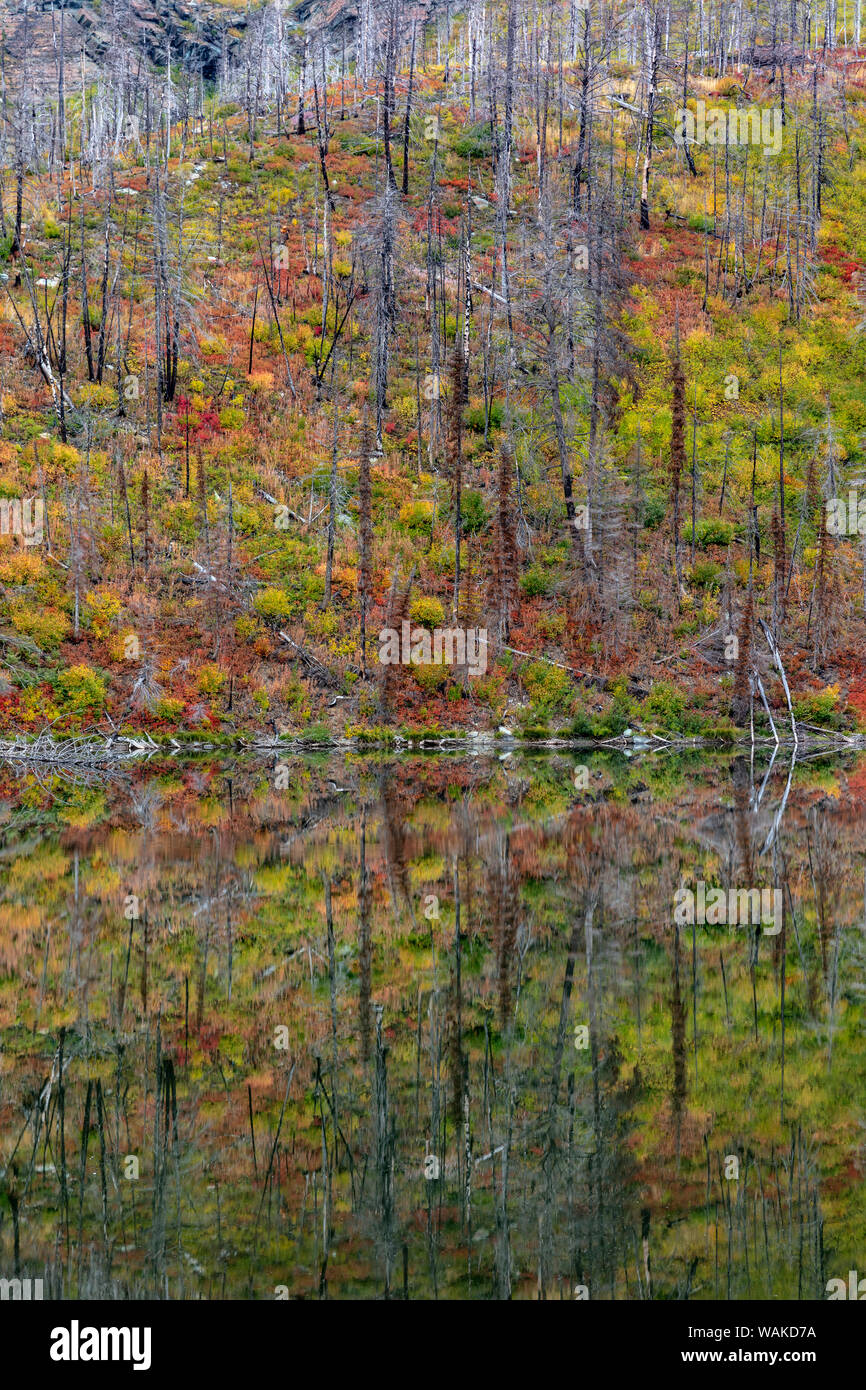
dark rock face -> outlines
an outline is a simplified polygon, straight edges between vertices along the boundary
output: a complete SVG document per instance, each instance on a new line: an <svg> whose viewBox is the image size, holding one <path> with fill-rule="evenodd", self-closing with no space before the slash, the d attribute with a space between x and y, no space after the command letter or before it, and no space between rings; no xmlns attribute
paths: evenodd
<svg viewBox="0 0 866 1390"><path fill-rule="evenodd" d="M224 52L229 54L247 24L246 7L210 3L194 4L181 0L96 0L91 5L82 0L67 0L63 14L54 0L0 0L0 24L5 33L6 76L15 84L16 76L24 67L35 85L54 85L61 40L65 63L71 72L80 73L83 51L86 67L104 64L119 43L139 51L150 65L164 67L169 46L172 61L211 80L217 76Z"/></svg>

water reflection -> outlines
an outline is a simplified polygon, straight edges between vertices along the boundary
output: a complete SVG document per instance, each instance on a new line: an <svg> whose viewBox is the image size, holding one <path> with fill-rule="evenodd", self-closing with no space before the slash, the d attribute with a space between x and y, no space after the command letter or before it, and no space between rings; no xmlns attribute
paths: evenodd
<svg viewBox="0 0 866 1390"><path fill-rule="evenodd" d="M594 755L576 777L576 756L298 758L264 762L169 764L105 778L55 777L4 782L0 903L0 1275L43 1277L47 1296L117 1297L824 1298L827 1281L862 1265L866 950L863 820L866 768L852 759L761 762L702 754L685 758ZM677 889L697 886L780 893L780 924L674 920Z"/></svg>

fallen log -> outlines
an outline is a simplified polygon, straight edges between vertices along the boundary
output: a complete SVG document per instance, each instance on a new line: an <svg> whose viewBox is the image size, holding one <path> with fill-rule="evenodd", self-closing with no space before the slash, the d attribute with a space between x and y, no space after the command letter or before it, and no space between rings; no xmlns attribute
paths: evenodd
<svg viewBox="0 0 866 1390"><path fill-rule="evenodd" d="M303 666L314 680L329 689L338 690L342 687L342 679L328 668L305 648L296 642L283 631L279 629L278 636L289 645L298 656Z"/></svg>

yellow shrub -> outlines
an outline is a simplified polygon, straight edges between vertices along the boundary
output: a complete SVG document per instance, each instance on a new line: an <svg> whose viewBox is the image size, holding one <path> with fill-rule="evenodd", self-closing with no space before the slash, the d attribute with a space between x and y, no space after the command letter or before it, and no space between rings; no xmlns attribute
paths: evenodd
<svg viewBox="0 0 866 1390"><path fill-rule="evenodd" d="M104 704L106 687L105 680L87 664L78 664L62 672L58 678L57 684L62 693L65 711L78 713L87 710L100 710Z"/></svg>
<svg viewBox="0 0 866 1390"><path fill-rule="evenodd" d="M122 605L119 599L110 593L89 592L86 596L86 601L91 609L91 625L94 636L103 641L108 635L112 621L117 617L121 610Z"/></svg>
<svg viewBox="0 0 866 1390"><path fill-rule="evenodd" d="M224 686L226 678L216 665L208 663L199 670L197 682L197 686L200 693L208 695L217 694Z"/></svg>
<svg viewBox="0 0 866 1390"><path fill-rule="evenodd" d="M68 635L71 625L68 616L62 612L50 609L39 609L23 600L17 600L10 605L10 618L15 631L31 638L42 650L55 651Z"/></svg>
<svg viewBox="0 0 866 1390"><path fill-rule="evenodd" d="M10 585L27 585L37 582L42 576L45 568L40 556L25 548L17 548L0 558L0 580Z"/></svg>
<svg viewBox="0 0 866 1390"><path fill-rule="evenodd" d="M74 446L55 442L51 448L51 462L64 470L67 474L71 474L77 467L80 461L80 454Z"/></svg>
<svg viewBox="0 0 866 1390"><path fill-rule="evenodd" d="M410 618L416 623L430 630L441 627L444 621L444 609L440 600L432 596L420 596L412 602L410 609Z"/></svg>

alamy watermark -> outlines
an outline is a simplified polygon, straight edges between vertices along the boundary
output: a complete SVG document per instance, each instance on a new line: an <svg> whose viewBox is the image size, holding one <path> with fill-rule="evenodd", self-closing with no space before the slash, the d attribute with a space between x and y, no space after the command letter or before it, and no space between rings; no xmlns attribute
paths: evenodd
<svg viewBox="0 0 866 1390"><path fill-rule="evenodd" d="M826 1285L828 1301L851 1300L866 1301L866 1278L860 1278L857 1270L849 1270L847 1285L845 1280L841 1278L831 1278Z"/></svg>
<svg viewBox="0 0 866 1390"><path fill-rule="evenodd" d="M827 500L825 522L828 533L835 535L866 535L866 495L860 496L856 488L849 488L847 503L844 498L835 497Z"/></svg>
<svg viewBox="0 0 866 1390"><path fill-rule="evenodd" d="M387 627L380 630L378 659L382 665L442 665L465 666L470 676L483 676L487 670L488 633L486 628L454 628L428 630L422 627L413 627L408 620L403 620L399 629Z"/></svg>
<svg viewBox="0 0 866 1390"><path fill-rule="evenodd" d="M49 1354L52 1361L118 1361L131 1362L134 1371L147 1370L151 1367L151 1348L152 1330L148 1327L114 1327L81 1326L74 1318L69 1327L59 1326L52 1330Z"/></svg>
<svg viewBox="0 0 866 1390"><path fill-rule="evenodd" d="M715 146L762 145L768 153L779 154L782 148L782 114L780 108L761 109L757 107L742 109L736 107L708 106L700 98L696 104L696 114L686 108L677 108L674 114L674 141L680 147L689 144Z"/></svg>
<svg viewBox="0 0 866 1390"><path fill-rule="evenodd" d="M5 1277L0 1279L0 1301L23 1301L42 1300L44 1296L43 1291L43 1280L26 1278L22 1279L17 1277L10 1279Z"/></svg>
<svg viewBox="0 0 866 1390"><path fill-rule="evenodd" d="M702 881L697 883L695 889L680 887L674 895L674 922L678 925L763 925L764 935L777 935L782 930L783 902L782 890L774 888L710 888Z"/></svg>
<svg viewBox="0 0 866 1390"><path fill-rule="evenodd" d="M44 505L41 498L0 498L0 534L21 536L26 546L42 544L44 532Z"/></svg>

